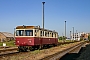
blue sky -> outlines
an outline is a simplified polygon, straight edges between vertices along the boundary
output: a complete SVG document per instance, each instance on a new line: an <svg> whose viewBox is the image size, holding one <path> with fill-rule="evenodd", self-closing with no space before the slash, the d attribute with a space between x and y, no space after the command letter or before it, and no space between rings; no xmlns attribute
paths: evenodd
<svg viewBox="0 0 90 60"><path fill-rule="evenodd" d="M90 23L90 0L0 0L0 31L5 32L9 32L13 33L15 27L19 25L36 25L34 26L40 25L42 28L42 2L45 1L45 27L46 29L55 30L60 34L58 35L62 35L62 32L64 35L64 22L66 19L67 23L66 21L67 27L67 35L69 38L69 32L72 31L72 27L75 27L75 31L77 30L79 32L90 32L90 27L89 29Z"/></svg>

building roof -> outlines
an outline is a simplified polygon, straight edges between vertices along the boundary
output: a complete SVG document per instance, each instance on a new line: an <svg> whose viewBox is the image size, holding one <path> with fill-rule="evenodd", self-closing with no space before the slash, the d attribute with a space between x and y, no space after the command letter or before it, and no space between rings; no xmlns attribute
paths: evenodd
<svg viewBox="0 0 90 60"><path fill-rule="evenodd" d="M1 33L6 37L13 37L15 36L11 33L7 32L0 32Z"/></svg>

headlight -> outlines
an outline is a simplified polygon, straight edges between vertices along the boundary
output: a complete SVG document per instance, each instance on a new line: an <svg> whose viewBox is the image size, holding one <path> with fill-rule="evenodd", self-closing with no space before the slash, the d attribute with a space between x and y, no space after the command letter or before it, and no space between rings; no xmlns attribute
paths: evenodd
<svg viewBox="0 0 90 60"><path fill-rule="evenodd" d="M30 43L32 42L30 41L29 41Z"/></svg>
<svg viewBox="0 0 90 60"><path fill-rule="evenodd" d="M19 41L16 42L19 43Z"/></svg>

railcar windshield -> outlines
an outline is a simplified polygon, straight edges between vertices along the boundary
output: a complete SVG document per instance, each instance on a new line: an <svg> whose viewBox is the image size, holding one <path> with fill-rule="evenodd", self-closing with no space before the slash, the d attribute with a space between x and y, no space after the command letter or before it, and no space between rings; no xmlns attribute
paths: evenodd
<svg viewBox="0 0 90 60"><path fill-rule="evenodd" d="M25 30L25 35L28 36L33 36L33 30Z"/></svg>
<svg viewBox="0 0 90 60"><path fill-rule="evenodd" d="M33 36L33 30L16 30L16 36Z"/></svg>
<svg viewBox="0 0 90 60"><path fill-rule="evenodd" d="M24 36L24 30L16 30L16 36Z"/></svg>

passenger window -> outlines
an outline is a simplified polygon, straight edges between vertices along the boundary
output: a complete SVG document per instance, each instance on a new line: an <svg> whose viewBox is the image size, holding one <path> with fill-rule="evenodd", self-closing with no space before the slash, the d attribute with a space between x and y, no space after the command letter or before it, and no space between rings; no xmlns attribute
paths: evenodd
<svg viewBox="0 0 90 60"><path fill-rule="evenodd" d="M42 30L40 33L40 36L42 36Z"/></svg>
<svg viewBox="0 0 90 60"><path fill-rule="evenodd" d="M55 36L56 38L56 34L55 32Z"/></svg>
<svg viewBox="0 0 90 60"><path fill-rule="evenodd" d="M47 32L45 32L45 36L47 37Z"/></svg>
<svg viewBox="0 0 90 60"><path fill-rule="evenodd" d="M49 31L48 33L48 38L49 36Z"/></svg>
<svg viewBox="0 0 90 60"><path fill-rule="evenodd" d="M53 34L52 32L52 36L53 38Z"/></svg>
<svg viewBox="0 0 90 60"><path fill-rule="evenodd" d="M44 35L44 31L42 31L43 33L43 37Z"/></svg>
<svg viewBox="0 0 90 60"><path fill-rule="evenodd" d="M50 31L49 37L51 37L51 33Z"/></svg>
<svg viewBox="0 0 90 60"><path fill-rule="evenodd" d="M37 30L35 30L35 36L37 36Z"/></svg>

